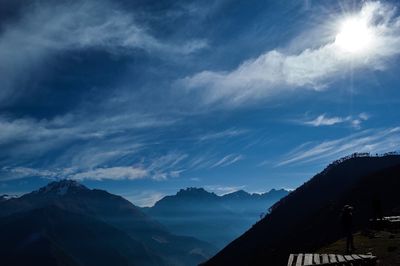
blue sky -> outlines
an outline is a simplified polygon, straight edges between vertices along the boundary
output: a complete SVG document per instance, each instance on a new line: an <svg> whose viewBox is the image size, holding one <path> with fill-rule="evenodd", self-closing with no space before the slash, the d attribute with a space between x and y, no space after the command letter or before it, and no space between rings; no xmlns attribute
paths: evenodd
<svg viewBox="0 0 400 266"><path fill-rule="evenodd" d="M46 0L24 1L0 1L0 193L21 194L37 188L54 179L69 178L78 180L90 187L102 188L125 197L139 205L149 205L162 196L190 186L202 187L220 194L240 189L255 192L263 192L273 188L296 188L334 160L354 152L381 153L400 150L399 102L400 7L396 1L259 1L220 0L216 1L138 1L118 0L54 1Z"/></svg>

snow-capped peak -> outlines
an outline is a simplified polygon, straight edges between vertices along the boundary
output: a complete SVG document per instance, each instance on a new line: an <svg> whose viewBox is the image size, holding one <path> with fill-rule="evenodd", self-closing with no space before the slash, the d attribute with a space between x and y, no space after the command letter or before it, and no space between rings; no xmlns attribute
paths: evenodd
<svg viewBox="0 0 400 266"><path fill-rule="evenodd" d="M66 194L70 191L73 191L86 190L87 188L81 184L74 180L71 180L65 179L63 180L57 181L49 183L47 186L41 188L37 191L35 192L40 193L55 193L58 195L62 196Z"/></svg>

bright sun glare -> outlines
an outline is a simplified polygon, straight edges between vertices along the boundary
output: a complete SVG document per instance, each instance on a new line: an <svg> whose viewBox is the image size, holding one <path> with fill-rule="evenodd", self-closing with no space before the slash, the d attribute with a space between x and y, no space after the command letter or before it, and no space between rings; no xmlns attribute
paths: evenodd
<svg viewBox="0 0 400 266"><path fill-rule="evenodd" d="M346 52L357 54L366 52L370 48L372 44L373 38L373 33L371 28L369 28L367 21L361 18L353 17L354 18L349 18L343 21L340 25L339 31L335 39L335 44L341 49Z"/></svg>

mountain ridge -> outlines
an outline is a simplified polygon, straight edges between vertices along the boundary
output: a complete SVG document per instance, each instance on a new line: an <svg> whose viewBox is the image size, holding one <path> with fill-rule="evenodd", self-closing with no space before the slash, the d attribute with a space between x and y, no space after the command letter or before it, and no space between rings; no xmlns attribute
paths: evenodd
<svg viewBox="0 0 400 266"><path fill-rule="evenodd" d="M191 236L211 243L221 248L246 230L268 211L268 208L279 199L289 193L289 191L272 189L268 192L260 194L256 193L251 194L242 190L237 191L220 196L212 192L208 192L203 188L190 187L188 188L179 190L175 195L166 196L154 204L153 207L143 209L146 213L166 226L172 232L178 234Z"/></svg>
<svg viewBox="0 0 400 266"><path fill-rule="evenodd" d="M236 199L234 198L242 199L254 197L255 198L272 197L278 194L287 194L292 191L281 188L283 189L272 189L266 192L260 193L254 193L248 192L243 189L231 192L221 195L217 195L216 193L207 191L207 190L201 187L186 187L188 188L181 189L174 195L169 195L165 196L159 200L151 207L144 207L147 208L151 208L163 201L168 200L172 198L183 197L188 198L199 197L204 196L211 199Z"/></svg>

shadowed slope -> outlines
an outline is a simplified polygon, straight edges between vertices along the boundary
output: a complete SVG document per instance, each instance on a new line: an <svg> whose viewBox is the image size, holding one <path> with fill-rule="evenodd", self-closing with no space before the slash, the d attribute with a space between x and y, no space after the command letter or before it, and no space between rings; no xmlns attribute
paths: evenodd
<svg viewBox="0 0 400 266"><path fill-rule="evenodd" d="M400 183L399 175L400 156L394 155L381 157L356 157L328 167L322 172L281 200L272 208L272 212L243 235L231 243L214 257L205 264L208 265L266 265L281 265L285 263L289 253L303 252L310 252L323 245L337 240L341 235L340 212L344 204L353 204L355 208L355 227L364 227L371 214L371 201L379 193L387 212L400 207L400 198L396 197Z"/></svg>
<svg viewBox="0 0 400 266"><path fill-rule="evenodd" d="M95 219L82 215L71 213L54 206L46 207L12 215L0 221L0 255L4 265L102 265L162 265L161 258L149 253L144 246L117 229Z"/></svg>

